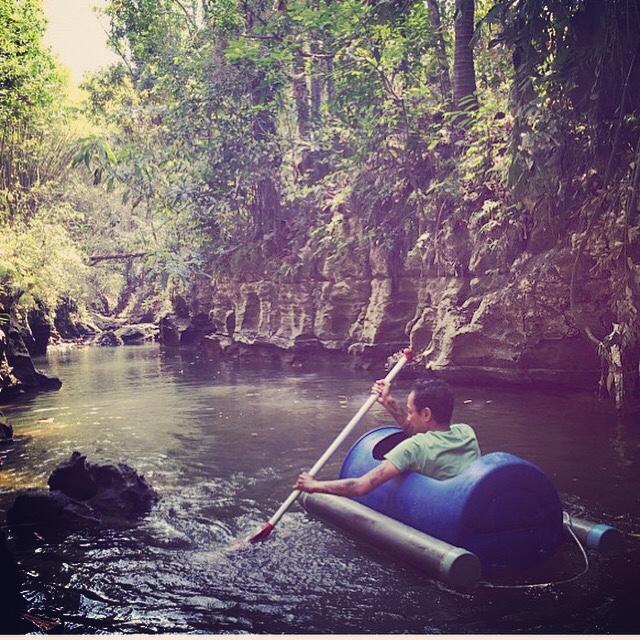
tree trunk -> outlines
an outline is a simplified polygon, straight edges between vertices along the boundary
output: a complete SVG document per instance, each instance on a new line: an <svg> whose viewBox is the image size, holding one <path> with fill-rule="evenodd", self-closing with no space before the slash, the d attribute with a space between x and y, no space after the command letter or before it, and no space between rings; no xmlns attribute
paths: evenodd
<svg viewBox="0 0 640 640"><path fill-rule="evenodd" d="M261 168L261 172L254 187L254 197L250 207L254 224L255 236L256 240L268 233L277 233L278 220L280 212L280 193L277 177L279 173L280 159L276 154ZM252 103L260 109L255 116L253 124L253 134L256 141L265 142L275 139L277 128L274 114L270 110L269 104L274 96L271 88L264 89L260 86L264 80L256 79L255 83L256 87L252 92Z"/></svg>
<svg viewBox="0 0 640 640"><path fill-rule="evenodd" d="M298 131L299 135L302 140L307 140L309 131L310 106L309 105L309 92L307 83L305 62L301 43L300 45L296 46L293 52L293 78L292 85L296 106Z"/></svg>
<svg viewBox="0 0 640 640"><path fill-rule="evenodd" d="M116 261L129 260L134 258L145 257L151 254L147 252L134 252L132 253L111 254L103 255L93 255L88 258L89 265L93 266L98 263L104 261Z"/></svg>
<svg viewBox="0 0 640 640"><path fill-rule="evenodd" d="M318 58L313 55L312 57L311 86L311 112L310 114L312 122L318 122L320 118L322 98L322 80L320 74L321 68L321 64L318 60ZM318 43L313 39L310 44L310 52L314 55L319 53Z"/></svg>
<svg viewBox="0 0 640 640"><path fill-rule="evenodd" d="M305 141L308 137L310 113L310 99L303 48L304 38L300 35L297 40L292 52L293 58L293 68L292 89L296 107L298 132L301 139ZM275 0L273 4L272 10L276 12L284 12L288 9L286 0Z"/></svg>
<svg viewBox="0 0 640 640"><path fill-rule="evenodd" d="M275 88L266 81L264 71L258 71L250 83L249 90L252 103L256 110L252 125L253 138L262 145L265 152L263 160L259 165L252 191L253 197L249 205L253 224L254 240L259 240L269 233L277 234L281 209L280 204L279 171L281 160L279 149L275 152L269 150L269 143L276 139L277 125L272 103L275 95ZM249 2L243 2L242 7L246 22L246 29L250 34L254 27L255 15ZM274 10L284 10L286 3L281 7L279 3L275 3Z"/></svg>
<svg viewBox="0 0 640 640"><path fill-rule="evenodd" d="M326 99L327 105L329 112L333 112L334 107L335 103L335 85L333 77L334 69L334 65L333 58L326 58L326 79L325 83L326 87Z"/></svg>
<svg viewBox="0 0 640 640"><path fill-rule="evenodd" d="M435 37L436 56L438 65L438 75L442 97L448 103L451 98L451 83L442 27L438 0L426 0L427 9L428 9Z"/></svg>
<svg viewBox="0 0 640 640"><path fill-rule="evenodd" d="M473 52L471 45L471 41L474 31L474 0L457 0L457 14L455 20L454 79L453 96L454 102L458 108L477 108L476 85Z"/></svg>

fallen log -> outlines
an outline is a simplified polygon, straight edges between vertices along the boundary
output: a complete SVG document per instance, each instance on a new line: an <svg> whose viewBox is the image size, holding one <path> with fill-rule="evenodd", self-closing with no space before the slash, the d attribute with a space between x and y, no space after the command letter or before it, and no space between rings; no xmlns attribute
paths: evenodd
<svg viewBox="0 0 640 640"><path fill-rule="evenodd" d="M114 254L98 255L94 255L89 257L89 263L91 267L98 263L103 261L114 260L126 260L143 257L150 255L149 253L145 252L135 252L131 253Z"/></svg>

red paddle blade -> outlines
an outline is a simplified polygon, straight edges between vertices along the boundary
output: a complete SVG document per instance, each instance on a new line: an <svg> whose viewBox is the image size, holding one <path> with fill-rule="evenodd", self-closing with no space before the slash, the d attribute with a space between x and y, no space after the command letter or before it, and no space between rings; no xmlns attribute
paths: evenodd
<svg viewBox="0 0 640 640"><path fill-rule="evenodd" d="M28 613L23 613L21 617L26 621L30 622L40 630L46 633L61 625L60 620L55 619L51 619L40 616L35 615Z"/></svg>
<svg viewBox="0 0 640 640"><path fill-rule="evenodd" d="M250 543L255 543L260 542L266 539L274 529L274 525L267 521L261 529L255 534L245 540Z"/></svg>
<svg viewBox="0 0 640 640"><path fill-rule="evenodd" d="M240 551L249 547L249 545L265 540L274 528L274 526L267 521L260 530L253 535L237 541L226 548L226 551L231 552L235 552Z"/></svg>

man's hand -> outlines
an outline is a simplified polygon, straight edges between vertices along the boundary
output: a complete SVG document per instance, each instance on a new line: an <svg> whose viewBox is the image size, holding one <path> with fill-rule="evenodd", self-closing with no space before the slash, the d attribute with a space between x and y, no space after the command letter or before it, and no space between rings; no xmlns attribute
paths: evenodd
<svg viewBox="0 0 640 640"><path fill-rule="evenodd" d="M372 387L371 392L376 394L378 396L377 401L384 406L387 407L389 403L393 400L390 391L390 383L385 381L386 380L382 379L375 382Z"/></svg>
<svg viewBox="0 0 640 640"><path fill-rule="evenodd" d="M309 493L313 493L319 483L307 472L300 474L298 478L293 486L294 489L302 491Z"/></svg>
<svg viewBox="0 0 640 640"><path fill-rule="evenodd" d="M393 416L397 423L399 425L404 428L406 423L407 416L406 412L396 401L391 395L390 390L390 384L383 379L381 380L377 380L373 385L371 391L378 396L377 401L385 407L389 413Z"/></svg>
<svg viewBox="0 0 640 640"><path fill-rule="evenodd" d="M298 478L293 488L310 493L322 493L348 497L357 497L365 494L384 482L400 474L400 470L389 461L385 460L361 477L333 480L317 481L307 473L302 473Z"/></svg>

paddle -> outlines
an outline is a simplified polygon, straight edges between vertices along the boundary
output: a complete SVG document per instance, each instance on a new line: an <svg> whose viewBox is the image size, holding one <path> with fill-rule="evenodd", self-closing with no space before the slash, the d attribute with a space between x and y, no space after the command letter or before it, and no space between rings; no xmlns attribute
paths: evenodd
<svg viewBox="0 0 640 640"><path fill-rule="evenodd" d="M343 429L320 458L310 470L309 475L314 476L317 474L335 451L358 424L364 416L377 400L378 395L373 392L356 414ZM261 541L267 538L283 515L298 497L302 491L294 490L274 514L263 526L258 532L251 537L247 538L245 542L254 543ZM393 380L402 368L412 357L411 349L408 348L403 351L403 355L389 372L384 380L389 383Z"/></svg>

